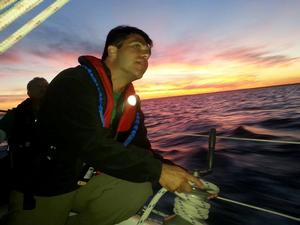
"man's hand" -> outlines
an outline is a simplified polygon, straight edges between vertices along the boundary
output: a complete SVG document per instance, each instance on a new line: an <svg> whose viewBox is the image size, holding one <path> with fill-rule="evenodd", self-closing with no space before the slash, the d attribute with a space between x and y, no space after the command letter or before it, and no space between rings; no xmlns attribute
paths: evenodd
<svg viewBox="0 0 300 225"><path fill-rule="evenodd" d="M192 188L191 184L192 184L201 189L203 188L203 183L196 177L190 174L185 170L180 167L173 165L163 164L162 167L161 175L159 181L160 184L169 191L172 192L176 192L174 191L181 192L191 192Z"/></svg>

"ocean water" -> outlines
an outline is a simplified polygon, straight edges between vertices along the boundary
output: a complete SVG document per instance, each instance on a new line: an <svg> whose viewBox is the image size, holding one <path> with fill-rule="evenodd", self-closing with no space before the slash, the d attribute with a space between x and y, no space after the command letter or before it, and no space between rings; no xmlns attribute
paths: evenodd
<svg viewBox="0 0 300 225"><path fill-rule="evenodd" d="M217 135L238 137L293 141L300 142L300 85L285 86L207 94L147 100L142 101L142 107L145 114L149 137L153 148L165 157L191 170L202 169L206 166L207 138L189 136L181 134L185 132L200 134L207 134L211 128L216 128ZM300 145L250 142L251 141L236 141L217 139L214 168L213 173L203 178L221 187L220 196L280 212L300 218ZM210 217L207 222L212 225L295 225L300 223L284 218L214 199L211 203ZM173 194L167 193L158 204L158 209L172 214ZM164 134L165 131L172 134Z"/></svg>
<svg viewBox="0 0 300 225"><path fill-rule="evenodd" d="M207 138L189 136L178 133L187 132L205 134L212 128L216 128L217 135L260 139L293 141L300 142L300 85L284 86L197 95L166 98L161 99L143 100L142 105L145 114L149 137L152 143L152 147L165 157L191 170L204 168L207 150ZM221 190L220 195L224 197L294 216L300 218L300 145L269 143L263 143L248 141L237 141L217 139L214 168L213 173L203 178L219 186ZM218 200L213 200L208 225L258 225L262 224L279 225L295 225L300 223L295 221ZM172 194L168 194L159 203L158 208L168 213L172 212ZM163 134L167 131L172 134Z"/></svg>

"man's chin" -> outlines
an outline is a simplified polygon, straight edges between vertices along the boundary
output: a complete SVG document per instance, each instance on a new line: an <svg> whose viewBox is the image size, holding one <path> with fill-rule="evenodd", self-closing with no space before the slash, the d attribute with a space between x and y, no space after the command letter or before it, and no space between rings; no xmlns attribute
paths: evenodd
<svg viewBox="0 0 300 225"><path fill-rule="evenodd" d="M138 80L142 78L143 76L143 74L140 74L135 76L135 80Z"/></svg>
<svg viewBox="0 0 300 225"><path fill-rule="evenodd" d="M137 79L141 79L143 76L145 72L145 71L140 72L142 71L137 72L135 74L135 78Z"/></svg>

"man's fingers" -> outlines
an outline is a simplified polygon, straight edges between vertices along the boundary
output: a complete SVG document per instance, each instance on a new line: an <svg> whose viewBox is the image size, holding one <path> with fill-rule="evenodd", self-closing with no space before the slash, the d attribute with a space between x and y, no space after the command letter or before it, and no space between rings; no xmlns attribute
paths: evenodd
<svg viewBox="0 0 300 225"><path fill-rule="evenodd" d="M203 189L204 186L203 182L196 177L192 175L190 175L188 179L190 182L191 182L197 187L201 189Z"/></svg>
<svg viewBox="0 0 300 225"><path fill-rule="evenodd" d="M176 188L174 187L168 187L170 186L166 187L166 189L170 192L175 192L176 190Z"/></svg>
<svg viewBox="0 0 300 225"><path fill-rule="evenodd" d="M192 188L190 184L188 183L182 183L176 190L176 192L182 193L181 192L187 193L192 192Z"/></svg>
<svg viewBox="0 0 300 225"><path fill-rule="evenodd" d="M198 188L203 189L203 183L196 177L190 174L185 170L177 166L163 164L162 168L161 177L160 175L159 183L169 191L174 192L174 191L183 192L191 192L192 190L192 186L194 186Z"/></svg>
<svg viewBox="0 0 300 225"><path fill-rule="evenodd" d="M219 196L217 195L219 194L210 194L208 197L209 201L211 199L213 199Z"/></svg>

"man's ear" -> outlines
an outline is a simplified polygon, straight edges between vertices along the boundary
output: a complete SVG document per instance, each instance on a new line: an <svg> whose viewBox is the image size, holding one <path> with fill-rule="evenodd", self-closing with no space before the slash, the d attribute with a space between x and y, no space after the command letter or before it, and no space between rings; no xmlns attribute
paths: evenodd
<svg viewBox="0 0 300 225"><path fill-rule="evenodd" d="M116 57L118 49L117 47L113 45L109 45L108 48L108 57L112 57L112 58Z"/></svg>

